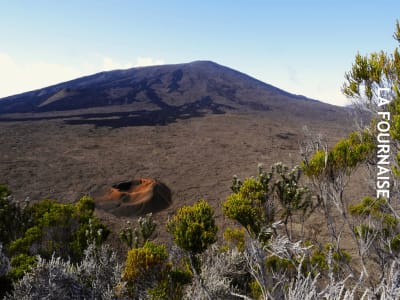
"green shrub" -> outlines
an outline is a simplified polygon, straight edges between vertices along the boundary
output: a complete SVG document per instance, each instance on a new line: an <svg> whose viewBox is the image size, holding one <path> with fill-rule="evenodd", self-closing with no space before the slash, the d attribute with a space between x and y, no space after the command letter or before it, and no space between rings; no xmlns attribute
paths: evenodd
<svg viewBox="0 0 400 300"><path fill-rule="evenodd" d="M84 196L75 204L63 204L48 200L41 201L34 204L24 211L30 217L29 226L21 237L10 243L9 249L12 255L24 254L33 256L39 254L44 258L49 259L53 254L66 259L70 258L73 261L80 261L84 250L91 241L97 242L98 244L105 240L109 232L107 228L94 216L94 203L92 198Z"/></svg>
<svg viewBox="0 0 400 300"><path fill-rule="evenodd" d="M376 148L374 138L369 131L365 130L361 132L353 132L349 134L348 138L339 140L331 150L326 152L318 149L313 155L310 160L304 161L302 167L305 174L309 177L317 178L323 176L332 177L333 179L336 173L343 172L348 174L358 166L362 162L367 160L373 155Z"/></svg>
<svg viewBox="0 0 400 300"><path fill-rule="evenodd" d="M351 259L351 255L343 249L337 249L330 243L328 243L319 249L314 250L310 256L303 262L302 268L304 273L307 274L311 269L314 273L319 272L328 271L330 267L332 268L335 273L338 273L342 267L350 263ZM331 255L331 266L328 265L329 259L329 255Z"/></svg>
<svg viewBox="0 0 400 300"><path fill-rule="evenodd" d="M162 298L161 296L165 291L163 283L166 280L169 267L167 260L168 254L165 245L158 245L149 241L145 243L143 247L137 248L133 248L128 251L127 258L125 264L125 268L121 279L127 283L127 289L131 297L136 298L141 298L140 293L150 293L154 299L158 299Z"/></svg>
<svg viewBox="0 0 400 300"><path fill-rule="evenodd" d="M11 193L7 186L3 185L0 185L0 241L6 248L10 242L19 237L22 233L24 226L25 222L22 209L9 197Z"/></svg>
<svg viewBox="0 0 400 300"><path fill-rule="evenodd" d="M178 268L176 269L172 269L172 265L169 263L164 273L163 279L158 283L156 287L149 289L148 292L150 296L150 299L158 299L179 300L183 298L184 286L190 283L192 279L192 273L188 270L183 270Z"/></svg>
<svg viewBox="0 0 400 300"><path fill-rule="evenodd" d="M275 273L279 272L282 273L290 271L294 271L294 267L292 262L290 260L276 256L277 255L271 255L270 257L269 255L265 261L265 264L270 273Z"/></svg>
<svg viewBox="0 0 400 300"><path fill-rule="evenodd" d="M263 225L267 225L273 221L273 216L270 216L265 208L265 206L269 200L269 192L270 190L268 184L272 173L268 173L269 175L265 181L264 175L261 171L257 178L247 178L239 187L235 188L236 192L232 193L223 204L223 212L227 217L235 220L238 222L254 237L258 236Z"/></svg>
<svg viewBox="0 0 400 300"><path fill-rule="evenodd" d="M249 284L250 294L253 299L261 299L262 295L262 290L259 284L256 280L253 280L249 282Z"/></svg>
<svg viewBox="0 0 400 300"><path fill-rule="evenodd" d="M14 281L21 279L25 273L29 271L36 265L37 261L36 257L24 254L20 254L13 257L12 257L11 261L11 265L12 269L11 270L8 274L7 276Z"/></svg>
<svg viewBox="0 0 400 300"><path fill-rule="evenodd" d="M210 205L206 201L202 200L191 206L185 206L179 209L177 213L173 217L167 224L167 231L173 234L175 243L181 248L193 254L198 254L204 252L208 246L212 244L216 241L217 227L214 220L214 212Z"/></svg>
<svg viewBox="0 0 400 300"><path fill-rule="evenodd" d="M229 247L235 246L242 253L245 249L245 231L243 228L239 229L227 227L225 231L223 236L225 241L227 242Z"/></svg>
<svg viewBox="0 0 400 300"><path fill-rule="evenodd" d="M235 220L241 224L247 230L255 235L257 235L260 230L261 225L258 218L258 210L253 204L252 200L242 197L239 193L231 194L223 204L223 212L227 217Z"/></svg>
<svg viewBox="0 0 400 300"><path fill-rule="evenodd" d="M154 271L165 263L168 255L166 250L165 245L157 245L151 242L146 242L142 248L134 248L129 251L127 256L125 269L123 275L124 281L133 282L137 280L141 277L148 273L154 272Z"/></svg>
<svg viewBox="0 0 400 300"><path fill-rule="evenodd" d="M143 217L139 217L138 222L138 228L132 228L130 221L127 222L127 226L121 230L119 236L121 241L125 243L130 248L136 248L141 247L150 239L154 232L156 228L156 224L153 220L151 212Z"/></svg>

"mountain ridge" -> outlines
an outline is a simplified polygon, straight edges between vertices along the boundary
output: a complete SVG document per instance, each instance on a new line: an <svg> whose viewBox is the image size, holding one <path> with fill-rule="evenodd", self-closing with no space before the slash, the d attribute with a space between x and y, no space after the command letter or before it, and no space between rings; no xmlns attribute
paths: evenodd
<svg viewBox="0 0 400 300"><path fill-rule="evenodd" d="M299 95L295 95L243 73L211 61L196 61L188 63L142 67L121 70L105 71L64 82L40 89L0 99L0 121L11 119L25 120L35 118L68 118L80 116L81 120L66 121L70 124L91 124L115 127L145 125L164 125L180 119L203 116L207 114L224 114L228 112L256 112L271 113L289 117L298 116L305 119L316 118L323 120L327 118L341 119L347 109L325 103Z"/></svg>
<svg viewBox="0 0 400 300"><path fill-rule="evenodd" d="M268 87L276 90L283 94L290 95L298 98L299 99L304 99L314 101L322 102L322 101L315 99L310 98L306 96L292 93L286 91L273 85L267 83L252 76L237 70L219 64L210 60L197 60L187 63L167 64L161 65L143 66L126 69L118 69L107 71L102 71L92 74L86 75L76 78L58 83L50 85L46 87L36 89L20 93L3 97L0 97L0 104L2 100L7 100L30 94L41 91L45 89L49 89L61 87L68 84L72 84L80 81L97 77L106 74L110 74L120 72L128 72L134 70L144 69L161 68L165 66L168 67L191 65L206 64L222 67L229 70L236 72L246 77L248 77Z"/></svg>

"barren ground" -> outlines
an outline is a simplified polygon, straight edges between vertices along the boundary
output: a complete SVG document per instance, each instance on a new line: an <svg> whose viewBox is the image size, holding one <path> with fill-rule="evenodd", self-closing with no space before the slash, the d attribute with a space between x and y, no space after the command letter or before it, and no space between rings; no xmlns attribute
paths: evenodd
<svg viewBox="0 0 400 300"><path fill-rule="evenodd" d="M254 113L231 113L179 120L163 126L134 126L114 128L103 126L97 127L89 124L69 125L61 119L11 122L0 122L0 183L8 184L18 201L22 201L28 196L33 202L45 198L55 199L61 202L72 202L82 195L98 195L115 183L139 177L156 178L168 185L172 191L173 204L170 208L156 214L155 218L159 225L161 238L165 239L164 225L168 217L180 206L191 204L204 197L215 209L216 218L219 225L225 222L221 212L221 204L230 192L231 177L236 174L241 178L256 175L258 162L268 167L279 160L291 166L299 162L299 142L303 139L302 128L306 124L314 133L322 133L331 144L343 137L350 131L351 120L340 120L334 119L321 121L275 115L267 112L258 114ZM101 210L96 210L97 215L112 228L116 231L125 223L126 219L120 219ZM317 223L324 221L314 217Z"/></svg>

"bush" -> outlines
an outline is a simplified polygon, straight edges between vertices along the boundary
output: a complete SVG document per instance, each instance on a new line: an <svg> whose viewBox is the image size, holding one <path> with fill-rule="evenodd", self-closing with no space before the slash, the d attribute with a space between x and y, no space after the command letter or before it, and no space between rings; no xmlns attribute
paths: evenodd
<svg viewBox="0 0 400 300"><path fill-rule="evenodd" d="M65 261L60 258L51 257L48 261L39 257L36 265L19 280L14 285L14 292L5 299L56 299L60 300L65 299L117 299L114 294L114 290L118 284L120 279L121 269L117 261L115 253L108 248L110 247L102 245L99 249L92 243L85 251L84 259L78 264L73 264L69 261Z"/></svg>
<svg viewBox="0 0 400 300"><path fill-rule="evenodd" d="M0 241L2 242L3 246L7 247L9 243L21 235L25 221L23 218L23 212L21 208L13 201L10 190L4 185L0 185Z"/></svg>
<svg viewBox="0 0 400 300"><path fill-rule="evenodd" d="M127 222L127 226L121 230L119 236L121 241L125 243L130 248L135 248L142 247L151 237L154 233L156 228L156 224L153 220L152 213L150 213L143 217L139 217L137 222L139 227L132 229L130 221Z"/></svg>
<svg viewBox="0 0 400 300"><path fill-rule="evenodd" d="M223 236L225 241L228 243L228 248L233 246L234 245L237 249L238 251L243 252L245 249L245 231L242 227L242 229L233 229L229 227L227 227L225 231Z"/></svg>
<svg viewBox="0 0 400 300"><path fill-rule="evenodd" d="M34 204L30 207L26 209L26 214L30 216L29 228L23 233L22 237L17 239L10 244L9 249L13 255L24 254L32 256L40 254L43 258L49 259L53 255L66 259L69 258L76 262L82 258L83 252L90 242L94 241L98 244L105 240L109 232L107 228L94 216L94 203L92 198L87 197L83 197L75 204L62 204L49 200L45 200Z"/></svg>
<svg viewBox="0 0 400 300"><path fill-rule="evenodd" d="M19 279L23 277L25 273L29 271L36 265L37 261L36 257L24 254L20 254L13 257L12 256L11 262L11 266L12 268L8 275L8 277L14 281Z"/></svg>
<svg viewBox="0 0 400 300"><path fill-rule="evenodd" d="M210 205L206 201L202 200L191 206L185 206L179 209L172 219L167 224L167 231L173 234L175 243L181 248L193 254L198 254L204 252L207 248L210 245L216 241L217 227L214 220L214 212Z"/></svg>
<svg viewBox="0 0 400 300"><path fill-rule="evenodd" d="M147 294L147 291L157 286L162 279L164 278L167 265L167 259L168 255L164 245L157 245L151 242L146 242L144 246L140 248L133 248L128 252L122 279L123 281L127 282L127 286L130 296L137 297L141 297Z"/></svg>
<svg viewBox="0 0 400 300"><path fill-rule="evenodd" d="M11 281L9 277L7 275L10 269L10 263L8 257L4 254L2 245L0 242L0 299L11 287Z"/></svg>

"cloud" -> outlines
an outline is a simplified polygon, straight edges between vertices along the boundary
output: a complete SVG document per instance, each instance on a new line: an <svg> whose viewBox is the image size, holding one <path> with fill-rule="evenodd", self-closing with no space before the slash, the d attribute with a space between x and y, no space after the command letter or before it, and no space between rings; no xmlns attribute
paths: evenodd
<svg viewBox="0 0 400 300"><path fill-rule="evenodd" d="M5 53L0 53L0 97L3 97L39 88L78 77L83 75L80 69L69 66L44 62L34 62L22 64L17 62L9 55Z"/></svg>
<svg viewBox="0 0 400 300"><path fill-rule="evenodd" d="M156 59L149 57L138 57L136 61L128 62L120 62L108 56L99 56L96 62L88 63L84 63L80 65L70 65L50 63L41 61L35 61L27 63L22 63L17 61L11 56L6 53L0 52L0 98L48 86L98 72L119 69L123 69L142 66L146 66L164 64L163 59Z"/></svg>
<svg viewBox="0 0 400 300"><path fill-rule="evenodd" d="M126 69L134 67L134 64L132 63L123 63L117 62L110 57L103 57L102 60L102 71L107 71L119 69Z"/></svg>
<svg viewBox="0 0 400 300"><path fill-rule="evenodd" d="M137 63L133 66L138 67L148 66L157 65L161 65L166 63L161 59L156 59L149 57L138 57L137 59Z"/></svg>
<svg viewBox="0 0 400 300"><path fill-rule="evenodd" d="M105 71L120 69L126 69L134 67L140 67L157 65L161 65L165 63L164 60L160 59L155 59L151 57L138 57L135 62L122 63L114 60L113 58L109 57L102 57L102 70Z"/></svg>

